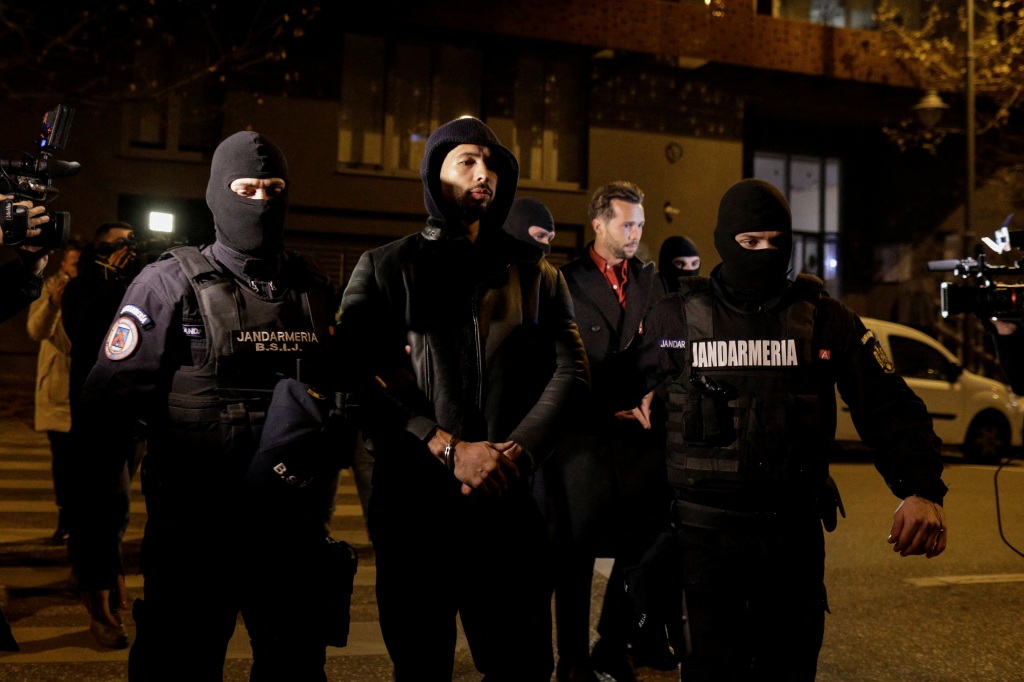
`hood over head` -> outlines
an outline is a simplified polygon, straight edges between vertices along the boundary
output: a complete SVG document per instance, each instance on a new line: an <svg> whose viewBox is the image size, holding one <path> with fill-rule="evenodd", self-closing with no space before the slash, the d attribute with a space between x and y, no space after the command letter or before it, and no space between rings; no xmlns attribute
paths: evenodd
<svg viewBox="0 0 1024 682"><path fill-rule="evenodd" d="M529 228L533 226L541 227L548 231L555 232L555 226L553 218L547 207L539 200L527 197L519 197L514 200L504 224L503 229L516 238L533 246L546 255L551 252L551 244L539 242L530 235Z"/></svg>
<svg viewBox="0 0 1024 682"><path fill-rule="evenodd" d="M500 227L504 222L517 191L519 175L519 165L514 155L500 143L493 131L479 119L467 116L449 122L435 129L427 139L425 154L421 166L421 177L423 182L425 207L432 218L446 224L458 225L462 222L456 207L445 200L441 186L440 173L444 159L451 150L462 143L488 147L492 153L487 165L497 173L498 179L495 195L485 215L481 220L481 232Z"/></svg>
<svg viewBox="0 0 1024 682"><path fill-rule="evenodd" d="M239 253L258 258L272 257L282 251L288 202L288 168L284 154L272 141L257 132L243 131L234 134L222 141L214 153L206 196L208 205L213 214L217 239ZM286 183L283 191L271 200L260 200L240 196L230 189L230 183L240 178L282 178Z"/></svg>
<svg viewBox="0 0 1024 682"><path fill-rule="evenodd" d="M790 283L787 277L792 249L792 222L788 203L779 190L769 183L758 179L744 179L730 187L721 199L714 235L715 246L722 260L718 275L728 292L745 301L762 301L782 293ZM774 231L783 233L774 242L776 249L746 250L734 238L741 233Z"/></svg>

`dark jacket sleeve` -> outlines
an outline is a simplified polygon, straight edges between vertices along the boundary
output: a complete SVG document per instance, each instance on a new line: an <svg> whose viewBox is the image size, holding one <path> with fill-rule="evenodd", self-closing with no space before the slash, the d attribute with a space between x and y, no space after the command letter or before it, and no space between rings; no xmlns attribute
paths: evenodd
<svg viewBox="0 0 1024 682"><path fill-rule="evenodd" d="M392 312L398 306L404 309L405 301L395 301L376 260L377 251L366 251L360 258L343 293L336 330L338 351L346 361L341 364L342 383L346 391L359 397L358 420L371 431L403 428L422 442L426 440L437 426L430 413L425 397L418 388L407 357L403 357L405 341L404 331L394 324Z"/></svg>
<svg viewBox="0 0 1024 682"><path fill-rule="evenodd" d="M586 393L590 383L590 375L587 357L574 317L572 298L563 275L552 267L543 271L548 279L546 289L550 294L544 314L543 324L550 329L550 335L555 345L555 369L537 402L510 435L509 439L519 444L527 455L530 469L534 469L549 455L569 409L572 399Z"/></svg>
<svg viewBox="0 0 1024 682"><path fill-rule="evenodd" d="M637 407L644 396L667 380L677 377L682 367L679 356L683 351L670 352L662 348L662 344L685 339L685 325L677 295L668 295L656 302L645 315L638 331L624 350L608 354L599 367L594 367L594 386L601 389L594 399L600 400L611 411L626 410Z"/></svg>
<svg viewBox="0 0 1024 682"><path fill-rule="evenodd" d="M0 267L0 313L0 322L8 319L17 313L39 297L42 290L43 280L29 271L20 260L13 260Z"/></svg>
<svg viewBox="0 0 1024 682"><path fill-rule="evenodd" d="M941 479L942 467L939 438L934 433L931 419L923 402L896 371L875 337L852 311L834 300L826 299L818 312L826 315L823 346L839 352L837 384L840 395L850 408L853 421L864 444L877 450L875 465L894 494L901 499L916 494L941 504L947 489Z"/></svg>
<svg viewBox="0 0 1024 682"><path fill-rule="evenodd" d="M133 352L119 359L108 358L103 341L95 363L89 373L77 405L73 405L72 430L80 450L74 487L71 537L73 562L83 590L108 589L116 584L116 576L123 572L120 551L120 532L129 507L129 497L119 483L126 460L133 453L135 425L138 419L147 417L166 396L168 340L176 326L180 333L180 306L168 299L165 284L144 271L128 289L118 310L130 302L149 316L153 326L145 326L135 321L139 338Z"/></svg>

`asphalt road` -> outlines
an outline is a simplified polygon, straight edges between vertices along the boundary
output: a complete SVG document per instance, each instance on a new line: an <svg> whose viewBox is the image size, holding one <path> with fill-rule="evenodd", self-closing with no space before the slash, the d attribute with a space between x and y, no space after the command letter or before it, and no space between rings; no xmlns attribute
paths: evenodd
<svg viewBox="0 0 1024 682"><path fill-rule="evenodd" d="M1024 680L1024 645L1019 632L1024 603L1024 559L1004 544L997 526L993 476L996 467L967 465L954 455L946 457L948 550L939 558L898 557L886 542L896 501L865 457L857 454L832 466L847 509L847 517L827 539L827 583L831 608L817 676L821 682L948 682ZM79 680L105 682L125 679L126 652L101 649L88 637L86 616L68 586L69 569L63 547L47 542L56 521L50 479L46 437L31 430L30 381L9 377L0 366L0 597L23 651L0 654L0 682ZM374 564L351 477L346 472L340 487L333 536L349 541L361 554L353 601L351 642L346 649L329 649L328 676L332 682L391 680L390 667L380 636L373 590ZM998 476L1004 536L1024 552L1024 467L1014 462ZM239 624L224 672L227 682L247 680L251 657L243 626ZM133 519L124 544L129 568L136 559L146 508L137 488L133 497ZM454 681L480 680L461 639ZM601 561L594 578L595 603L599 605L609 565ZM640 670L643 682L667 682L678 678L675 674ZM141 577L130 575L127 581L133 594L141 593Z"/></svg>
<svg viewBox="0 0 1024 682"><path fill-rule="evenodd" d="M1024 681L1024 642L1020 637L1021 615L1024 611L1024 559L1002 541L997 523L994 466L967 465L955 457L948 457L944 478L950 489L945 506L949 537L947 550L937 558L902 557L892 552L886 538L897 502L869 462L842 463L832 467L847 508L847 516L827 539L827 583L831 612L826 621L826 636L819 662L818 680L825 682L913 680L917 682ZM998 485L1003 536L1020 551L1024 552L1024 468L1016 461L999 472Z"/></svg>

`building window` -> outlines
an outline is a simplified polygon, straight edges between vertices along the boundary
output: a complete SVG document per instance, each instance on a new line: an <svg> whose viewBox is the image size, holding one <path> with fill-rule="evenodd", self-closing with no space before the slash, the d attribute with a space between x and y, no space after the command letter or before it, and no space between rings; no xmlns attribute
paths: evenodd
<svg viewBox="0 0 1024 682"><path fill-rule="evenodd" d="M805 20L822 25L838 28L865 29L871 30L877 28L874 17L876 0L758 0L757 9L759 13L772 15L779 18ZM904 4L905 0L897 0L897 4Z"/></svg>
<svg viewBox="0 0 1024 682"><path fill-rule="evenodd" d="M481 116L519 160L521 184L578 189L582 181L586 125L583 68L575 62L525 50L498 48L485 56L479 48L429 44L375 36L345 35L343 48L342 93L338 130L338 165L340 170L416 177L419 171L428 134L438 126L462 115Z"/></svg>
<svg viewBox="0 0 1024 682"><path fill-rule="evenodd" d="M463 115L480 116L481 55L478 49L394 41L382 37L346 35L344 39L342 86L342 102L339 115L338 160L340 169L418 176L427 136L437 126Z"/></svg>
<svg viewBox="0 0 1024 682"><path fill-rule="evenodd" d="M492 56L487 103L488 122L505 145L511 149L520 163L520 183L527 186L562 187L577 190L583 183L584 144L586 129L586 72L582 61L570 56L546 53L533 47L501 49Z"/></svg>
<svg viewBox="0 0 1024 682"><path fill-rule="evenodd" d="M124 103L122 111L122 153L128 156L188 161L201 161L207 158L220 141L221 125L220 104L209 104L204 98L190 97L188 93L169 96L159 100L149 100Z"/></svg>
<svg viewBox="0 0 1024 682"><path fill-rule="evenodd" d="M770 182L780 190L789 202L793 221L793 251L791 265L794 273L812 274L824 280L827 291L838 297L838 235L840 227L839 212L840 164L838 159L762 152L756 152L754 156L754 177Z"/></svg>

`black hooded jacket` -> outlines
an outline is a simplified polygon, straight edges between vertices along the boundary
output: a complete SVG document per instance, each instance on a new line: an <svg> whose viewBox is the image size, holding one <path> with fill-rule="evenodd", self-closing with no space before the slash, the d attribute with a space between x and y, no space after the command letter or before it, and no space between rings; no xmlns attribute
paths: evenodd
<svg viewBox="0 0 1024 682"><path fill-rule="evenodd" d="M536 249L501 230L515 195L519 165L483 122L465 117L441 126L430 136L421 170L428 221L423 231L362 254L342 298L337 335L345 357L360 360L349 364L349 380L364 402L362 429L375 453L375 482L394 473L407 478L447 475L425 446L436 425L467 441L518 442L534 466L553 446L554 429L570 396L590 380L586 357L573 317L572 302L563 277L548 262L536 258ZM445 200L440 183L440 168L447 153L458 144L479 144L492 150L487 165L498 173L496 193L474 242L468 238L453 205ZM419 450L423 457L408 458L408 450Z"/></svg>

